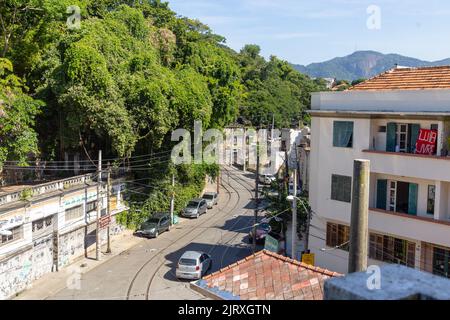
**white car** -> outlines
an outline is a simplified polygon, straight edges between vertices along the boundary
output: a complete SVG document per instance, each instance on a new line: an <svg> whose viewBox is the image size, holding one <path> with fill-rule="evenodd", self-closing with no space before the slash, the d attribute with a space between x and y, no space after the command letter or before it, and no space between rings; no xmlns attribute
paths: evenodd
<svg viewBox="0 0 450 320"><path fill-rule="evenodd" d="M272 175L260 175L260 183L262 183L266 185L269 185L276 181L276 177Z"/></svg>
<svg viewBox="0 0 450 320"><path fill-rule="evenodd" d="M201 279L206 272L212 268L212 261L211 257L207 254L202 252L192 251L186 251L179 260L177 265L176 272L176 277L180 279L198 280Z"/></svg>

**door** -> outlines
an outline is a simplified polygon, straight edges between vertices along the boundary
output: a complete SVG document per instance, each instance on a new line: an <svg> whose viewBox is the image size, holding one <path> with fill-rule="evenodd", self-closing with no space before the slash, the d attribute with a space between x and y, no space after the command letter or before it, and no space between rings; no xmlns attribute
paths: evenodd
<svg viewBox="0 0 450 320"><path fill-rule="evenodd" d="M387 199L387 180L378 180L377 183L377 209L379 209L386 210L387 204L386 197Z"/></svg>
<svg viewBox="0 0 450 320"><path fill-rule="evenodd" d="M417 215L417 211L418 191L418 185L416 184L410 183L409 186L408 208L408 214L413 215Z"/></svg>
<svg viewBox="0 0 450 320"><path fill-rule="evenodd" d="M397 145L399 149L399 152L405 153L409 151L408 148L408 132L409 132L408 128L408 124L399 124L397 127Z"/></svg>
<svg viewBox="0 0 450 320"><path fill-rule="evenodd" d="M390 185L389 192L389 200L388 198L389 204L389 211L395 212L397 209L397 182L395 181L390 181L389 184Z"/></svg>
<svg viewBox="0 0 450 320"><path fill-rule="evenodd" d="M396 208L396 212L408 214L410 211L409 212L410 196L409 198L410 190L410 184L405 182L402 182L398 181L397 183L397 187Z"/></svg>
<svg viewBox="0 0 450 320"><path fill-rule="evenodd" d="M164 220L164 226L165 230L169 230L170 224L170 218L168 217L163 218Z"/></svg>

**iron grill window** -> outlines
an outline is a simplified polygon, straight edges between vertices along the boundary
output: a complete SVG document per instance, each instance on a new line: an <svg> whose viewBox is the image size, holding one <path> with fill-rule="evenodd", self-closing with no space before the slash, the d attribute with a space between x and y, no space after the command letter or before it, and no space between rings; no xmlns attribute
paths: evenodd
<svg viewBox="0 0 450 320"><path fill-rule="evenodd" d="M352 178L347 176L336 175L332 175L331 195L331 199L333 200L345 202L351 203L351 190Z"/></svg>

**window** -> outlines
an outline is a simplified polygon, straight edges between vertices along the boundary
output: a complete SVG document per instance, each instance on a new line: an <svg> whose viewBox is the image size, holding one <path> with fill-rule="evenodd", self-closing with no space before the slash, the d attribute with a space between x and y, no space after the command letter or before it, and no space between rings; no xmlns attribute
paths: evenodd
<svg viewBox="0 0 450 320"><path fill-rule="evenodd" d="M435 186L433 185L429 185L428 188L427 207L427 214L429 214L434 215L435 209Z"/></svg>
<svg viewBox="0 0 450 320"><path fill-rule="evenodd" d="M378 180L377 184L377 208L385 210L386 206L388 211L402 213L413 215L417 215L417 209L419 186L418 184L410 183L399 181L394 181ZM385 185L387 185L387 200L386 198Z"/></svg>
<svg viewBox="0 0 450 320"><path fill-rule="evenodd" d="M352 178L347 176L336 175L332 175L331 198L333 200L345 202L351 203L351 190Z"/></svg>
<svg viewBox="0 0 450 320"><path fill-rule="evenodd" d="M342 250L349 251L349 249L350 229L348 226L337 224L331 223L327 223L327 228L326 245L333 248L338 247Z"/></svg>
<svg viewBox="0 0 450 320"><path fill-rule="evenodd" d="M335 121L334 123L333 134L333 147L352 148L353 146L353 134L354 124L353 122L339 121Z"/></svg>
<svg viewBox="0 0 450 320"><path fill-rule="evenodd" d="M420 131L420 124L396 123L388 123L386 129L386 152L392 152L413 153L415 152L416 144Z"/></svg>
<svg viewBox="0 0 450 320"><path fill-rule="evenodd" d="M43 230L45 230L51 228L53 224L53 219L51 215L50 217L49 217L34 221L32 224L32 231L33 233L40 232Z"/></svg>
<svg viewBox="0 0 450 320"><path fill-rule="evenodd" d="M378 131L380 133L386 133L387 131L387 127L385 126L379 126Z"/></svg>
<svg viewBox="0 0 450 320"><path fill-rule="evenodd" d="M83 211L83 206L81 205L76 207L68 209L65 210L65 220L68 221L73 220L78 218L83 217L84 212Z"/></svg>
<svg viewBox="0 0 450 320"><path fill-rule="evenodd" d="M18 226L20 227L16 227L9 230L13 234L9 235L2 235L1 237L1 241L0 245L3 245L17 240L22 239L23 235L23 230L22 226Z"/></svg>
<svg viewBox="0 0 450 320"><path fill-rule="evenodd" d="M88 213L92 211L95 211L97 208L97 201L91 201L86 204L86 212L88 212Z"/></svg>
<svg viewBox="0 0 450 320"><path fill-rule="evenodd" d="M395 151L397 152L401 152L406 153L408 150L408 125L406 124L401 124L397 126L397 146L398 150Z"/></svg>
<svg viewBox="0 0 450 320"><path fill-rule="evenodd" d="M433 250L433 274L434 274L450 278L450 250L435 247Z"/></svg>
<svg viewBox="0 0 450 320"><path fill-rule="evenodd" d="M415 264L415 243L409 241L388 236L372 233L370 234L369 251L369 258L389 263L394 263L404 265L409 267L414 268Z"/></svg>

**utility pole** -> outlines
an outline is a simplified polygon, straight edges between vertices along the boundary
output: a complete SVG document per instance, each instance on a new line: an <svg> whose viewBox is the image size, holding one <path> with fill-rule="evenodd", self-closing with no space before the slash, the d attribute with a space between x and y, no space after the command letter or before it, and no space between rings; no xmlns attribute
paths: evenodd
<svg viewBox="0 0 450 320"><path fill-rule="evenodd" d="M107 248L106 253L110 254L111 252L110 230L111 210L110 204L111 182L111 168L109 163L108 162L107 181L107 211L108 219L107 234Z"/></svg>
<svg viewBox="0 0 450 320"><path fill-rule="evenodd" d="M243 156L243 170L244 174L246 172L246 168L247 152L246 134L246 131L244 127L243 132L242 148Z"/></svg>
<svg viewBox="0 0 450 320"><path fill-rule="evenodd" d="M256 184L255 193L255 200L256 204L254 212L254 217L253 236L253 251L255 254L256 250L256 236L258 220L259 199L259 182L260 164L259 145L259 141L257 141L256 149L257 155L256 173L256 177L255 186Z"/></svg>
<svg viewBox="0 0 450 320"><path fill-rule="evenodd" d="M172 226L173 225L174 217L174 208L175 194L174 190L175 184L175 174L172 174L172 193L170 203L170 213L171 221L170 225Z"/></svg>
<svg viewBox="0 0 450 320"><path fill-rule="evenodd" d="M285 143L285 165L286 169L285 178L285 184L286 192L289 193L289 162L288 155L287 146Z"/></svg>
<svg viewBox="0 0 450 320"><path fill-rule="evenodd" d="M362 272L367 270L367 264L368 256L367 252L368 242L368 210L369 190L370 160L355 160L354 163L353 184L352 201L351 222L350 231L350 241L348 271L348 273Z"/></svg>
<svg viewBox="0 0 450 320"><path fill-rule="evenodd" d="M100 259L100 250L101 252L100 243L100 226L101 206L101 202L102 200L100 196L101 175L102 171L102 152L103 151L99 150L98 158L97 173L97 200L96 231L96 260L99 261Z"/></svg>
<svg viewBox="0 0 450 320"><path fill-rule="evenodd" d="M294 172L293 183L294 189L293 194L294 198L292 202L292 226L291 247L292 251L291 254L291 258L295 260L296 258L296 253L297 233L297 171L295 168Z"/></svg>

